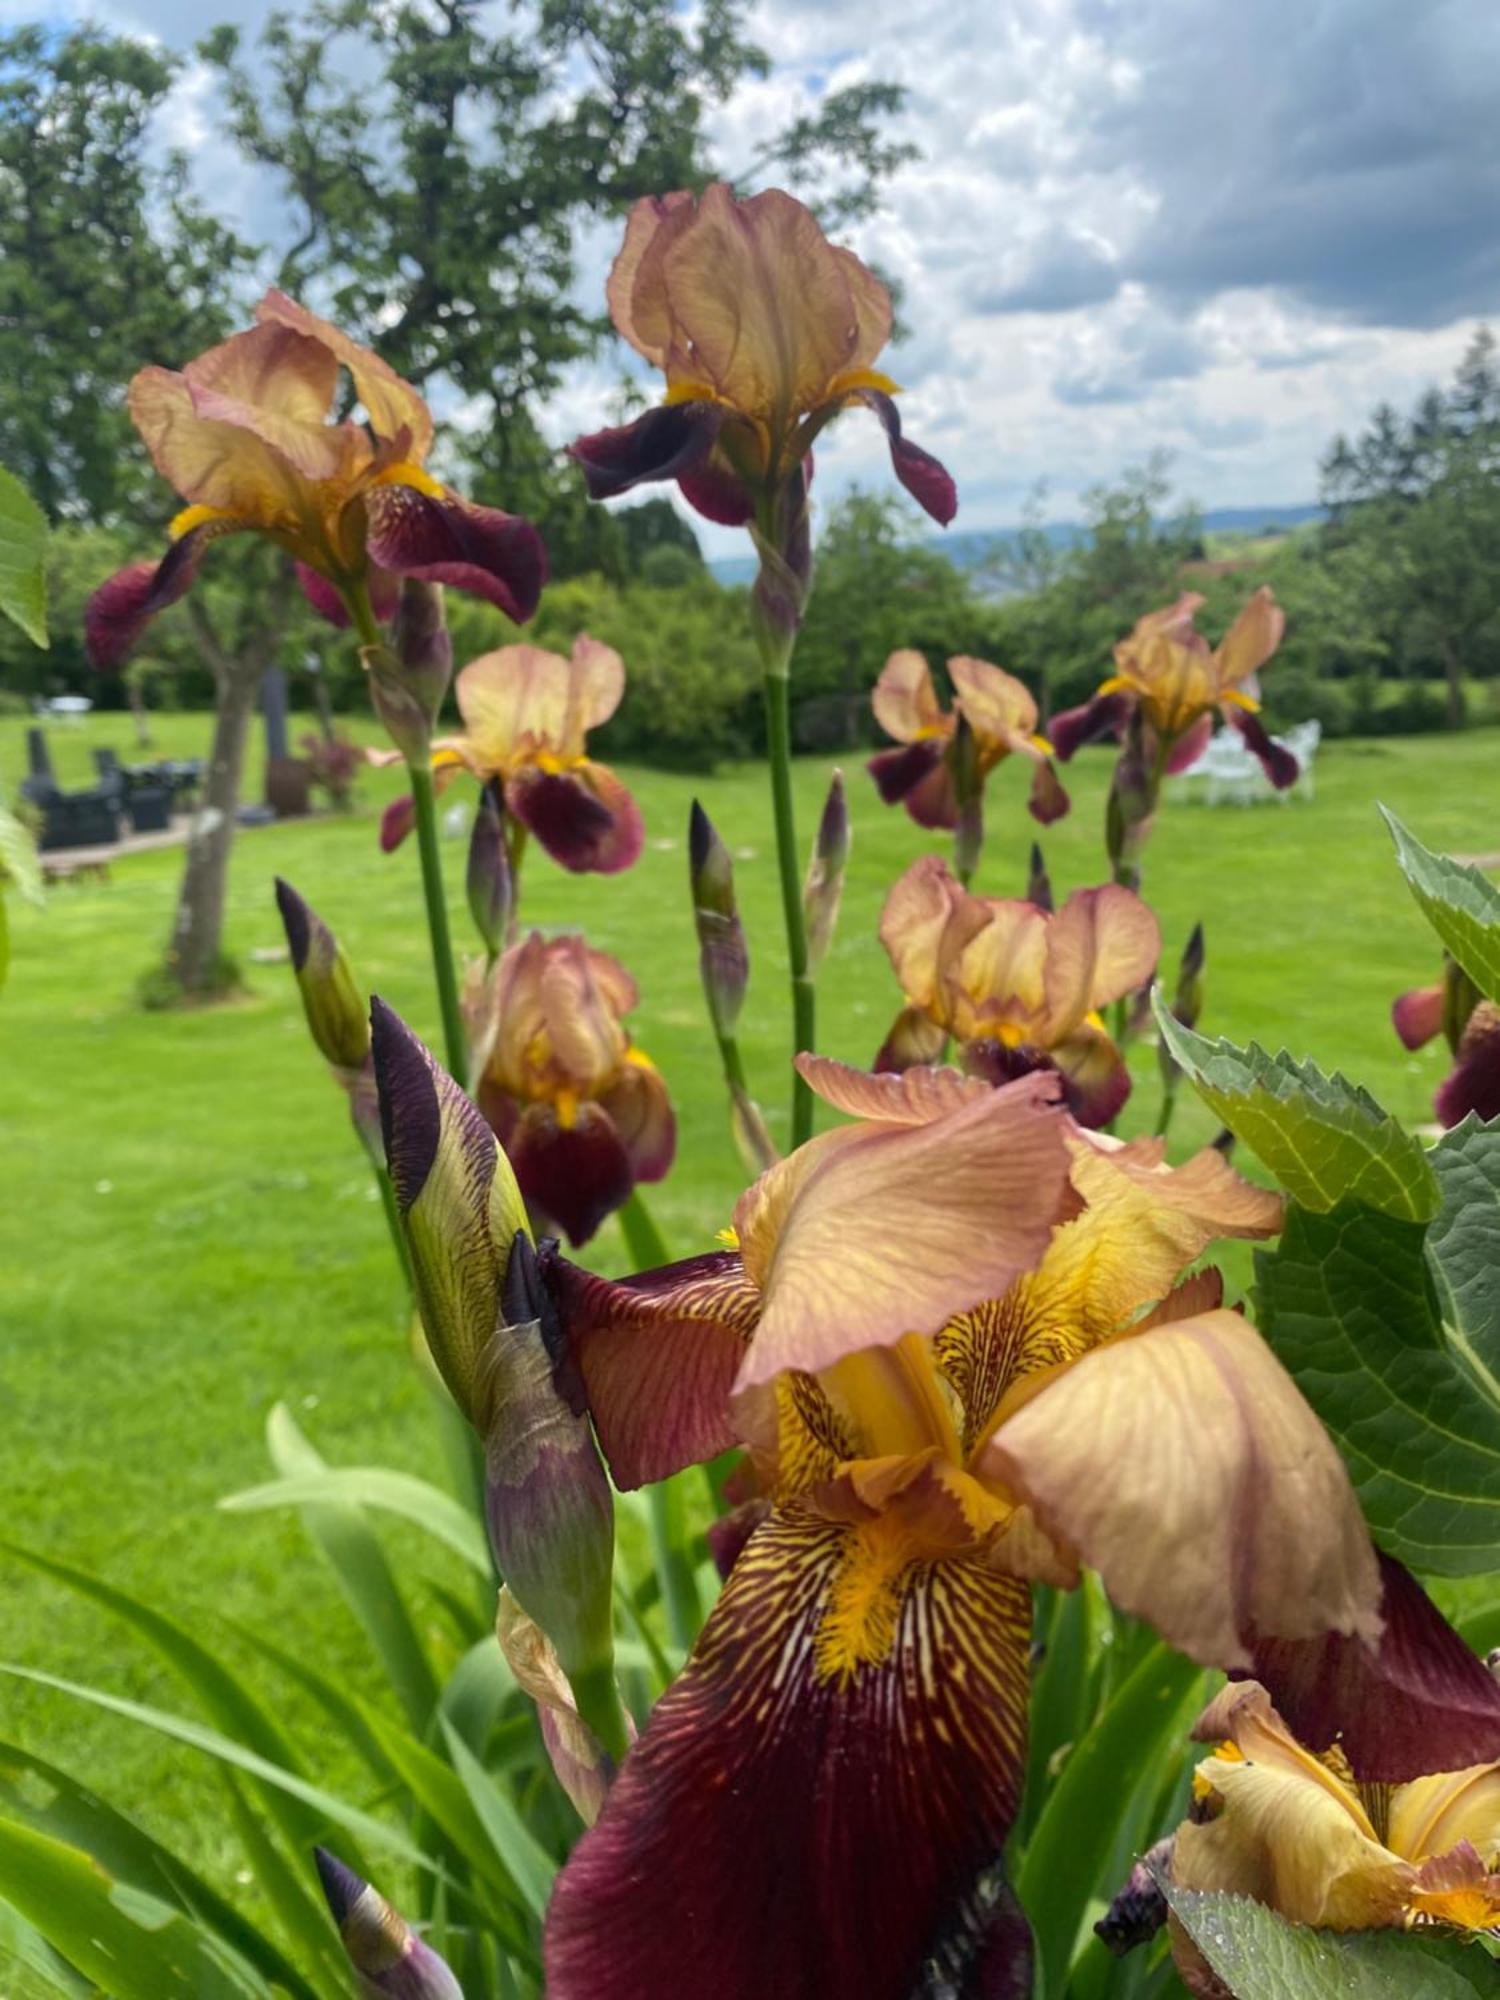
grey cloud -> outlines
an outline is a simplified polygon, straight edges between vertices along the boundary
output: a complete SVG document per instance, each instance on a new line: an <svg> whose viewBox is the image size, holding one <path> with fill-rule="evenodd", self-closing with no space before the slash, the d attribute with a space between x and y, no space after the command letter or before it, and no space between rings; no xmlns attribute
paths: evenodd
<svg viewBox="0 0 1500 2000"><path fill-rule="evenodd" d="M1089 357L1064 368L1053 381L1053 393L1064 403L1075 405L1124 404L1144 400L1159 384L1189 379L1202 373L1213 357L1208 343L1189 325L1152 313L1124 324L1101 359Z"/></svg>
<svg viewBox="0 0 1500 2000"><path fill-rule="evenodd" d="M969 308L979 315L1013 312L1061 312L1106 302L1119 291L1120 277L1116 263L1095 244L1070 231L1039 247L1016 277L986 280L968 297Z"/></svg>

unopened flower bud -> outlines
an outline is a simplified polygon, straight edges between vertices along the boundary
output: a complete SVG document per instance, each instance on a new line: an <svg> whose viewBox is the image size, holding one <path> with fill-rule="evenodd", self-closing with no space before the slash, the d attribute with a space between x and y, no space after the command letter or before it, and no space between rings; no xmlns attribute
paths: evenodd
<svg viewBox="0 0 1500 2000"><path fill-rule="evenodd" d="M1050 879L1039 843L1033 842L1031 846L1028 878L1024 894L1027 901L1044 912L1051 913L1056 908Z"/></svg>
<svg viewBox="0 0 1500 2000"><path fill-rule="evenodd" d="M613 1672L613 1506L609 1485L591 1432L583 1388L568 1361L557 1316L527 1234L514 1236L505 1270L497 1328L478 1360L474 1420L486 1447L486 1518L497 1566L518 1602L549 1640L586 1716L591 1713L590 1687Z"/></svg>
<svg viewBox="0 0 1500 2000"><path fill-rule="evenodd" d="M836 923L851 843L850 821L842 774L835 770L826 799L803 892L809 971L816 971L828 948Z"/></svg>
<svg viewBox="0 0 1500 2000"><path fill-rule="evenodd" d="M324 1059L339 1070L357 1070L363 1063L371 1042L365 1007L347 959L330 929L283 878L275 879L275 893L310 1033Z"/></svg>
<svg viewBox="0 0 1500 2000"><path fill-rule="evenodd" d="M329 1851L318 1846L313 1853L324 1895L365 2000L463 2000L462 1989L450 1968L409 1926L375 1889Z"/></svg>
<svg viewBox="0 0 1500 2000"><path fill-rule="evenodd" d="M467 871L467 892L471 915L491 959L503 952L514 906L514 883L507 840L503 790L498 780L492 779L483 788L471 835Z"/></svg>
<svg viewBox="0 0 1500 2000"><path fill-rule="evenodd" d="M363 648L361 657L370 677L372 702L386 731L410 764L426 765L430 736L452 673L452 643L446 627L442 587L409 577L402 580L392 643Z"/></svg>
<svg viewBox="0 0 1500 2000"><path fill-rule="evenodd" d="M748 951L736 904L732 863L727 849L699 802L692 802L689 835L690 885L700 949L700 970L709 1011L716 1032L721 1038L732 1034L741 1011L749 976Z"/></svg>
<svg viewBox="0 0 1500 2000"><path fill-rule="evenodd" d="M482 1114L393 1011L377 998L371 1008L372 1048L385 1150L399 1222L409 1251L416 1299L436 1365L460 1408L481 1433L480 1363L499 1322L502 1281L515 1233L525 1226L525 1209L510 1166Z"/></svg>

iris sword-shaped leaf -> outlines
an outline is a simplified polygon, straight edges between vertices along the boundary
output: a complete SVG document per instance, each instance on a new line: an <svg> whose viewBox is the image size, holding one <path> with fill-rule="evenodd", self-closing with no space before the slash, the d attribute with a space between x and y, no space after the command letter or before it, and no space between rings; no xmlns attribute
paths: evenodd
<svg viewBox="0 0 1500 2000"><path fill-rule="evenodd" d="M412 1931L400 1914L371 1886L329 1851L320 1847L313 1854L323 1892L365 2000L463 2000L462 1989L448 1965Z"/></svg>

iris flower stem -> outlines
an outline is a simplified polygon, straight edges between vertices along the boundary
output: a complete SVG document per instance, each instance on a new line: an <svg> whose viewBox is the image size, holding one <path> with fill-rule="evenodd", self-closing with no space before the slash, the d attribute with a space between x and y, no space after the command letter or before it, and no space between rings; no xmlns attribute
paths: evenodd
<svg viewBox="0 0 1500 2000"><path fill-rule="evenodd" d="M438 844L435 789L430 768L408 764L427 918L448 1069L460 1086L467 1088L468 1048L462 1019Z"/></svg>
<svg viewBox="0 0 1500 2000"><path fill-rule="evenodd" d="M792 787L789 699L788 646L777 660L766 659L764 691L774 821L791 984L794 1054L815 1050L815 989L809 963ZM793 1073L791 1144L794 1149L812 1136L813 1099L810 1087L798 1072Z"/></svg>
<svg viewBox="0 0 1500 2000"><path fill-rule="evenodd" d="M1178 1078L1175 1073L1170 1080L1164 1082L1161 1103L1154 1129L1154 1136L1163 1139L1167 1137L1174 1118L1178 1093Z"/></svg>

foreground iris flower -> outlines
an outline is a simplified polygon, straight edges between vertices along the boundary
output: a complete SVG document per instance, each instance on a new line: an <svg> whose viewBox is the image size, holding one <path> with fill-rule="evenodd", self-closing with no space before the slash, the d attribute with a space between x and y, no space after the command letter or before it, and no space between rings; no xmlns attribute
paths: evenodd
<svg viewBox="0 0 1500 2000"><path fill-rule="evenodd" d="M465 733L433 742L432 764L440 791L460 770L502 785L504 807L563 866L573 871L618 872L634 864L642 848L643 827L639 808L629 790L610 768L587 757L586 736L613 716L624 693L625 669L619 654L584 634L576 638L569 658L529 645L511 645L481 656L462 669L454 685ZM386 809L380 839L387 852L402 842L412 823L411 799L402 797Z"/></svg>
<svg viewBox="0 0 1500 2000"><path fill-rule="evenodd" d="M1102 684L1091 702L1055 717L1048 734L1059 757L1067 761L1082 744L1106 738L1120 739L1137 715L1145 725L1158 776L1187 770L1203 753L1211 736L1216 708L1242 735L1275 786L1283 789L1295 782L1299 768L1292 754L1271 741L1259 719L1256 675L1280 644L1286 617L1265 585L1253 594L1216 649L1195 630L1194 618L1205 599L1185 592L1174 604L1140 618L1130 635L1115 647L1116 673Z"/></svg>
<svg viewBox="0 0 1500 2000"><path fill-rule="evenodd" d="M644 482L673 479L698 512L725 525L743 525L809 463L814 440L831 419L854 402L871 408L887 432L895 475L929 515L945 526L957 510L954 483L938 462L903 437L895 402L896 385L873 365L890 336L893 309L887 288L850 252L829 243L809 209L785 192L770 190L739 201L727 186L715 183L699 198L686 191L640 201L634 206L606 288L611 317L621 336L667 378L666 402L625 426L582 437L571 448L594 499L613 497Z"/></svg>
<svg viewBox="0 0 1500 2000"><path fill-rule="evenodd" d="M1435 1922L1471 1931L1500 1929L1500 1762L1438 1772L1395 1786L1359 1783L1340 1754L1313 1756L1280 1718L1263 1686L1249 1682L1226 1688L1203 1715L1194 1734L1218 1747L1196 1770L1193 1818L1178 1830L1172 1849L1171 1878L1187 1889L1245 1894L1271 1906L1291 1922L1340 1932ZM1207 1996L1223 1992L1186 1937L1174 1929L1174 1950L1189 1989Z"/></svg>
<svg viewBox="0 0 1500 2000"><path fill-rule="evenodd" d="M1439 1122L1450 1128L1472 1114L1483 1120L1500 1119L1500 1007L1483 999L1453 958L1445 955L1444 979L1434 985L1402 994L1393 1004L1391 1020L1405 1048L1418 1051L1442 1032L1455 1059L1453 1068L1436 1091L1434 1106Z"/></svg>
<svg viewBox="0 0 1500 2000"><path fill-rule="evenodd" d="M620 963L574 934L545 940L535 932L506 951L470 1002L478 1103L505 1149L529 1208L565 1232L574 1245L585 1243L639 1182L660 1180L671 1167L677 1137L671 1103L661 1074L630 1038L623 1019L639 1002L635 982Z"/></svg>
<svg viewBox="0 0 1500 2000"><path fill-rule="evenodd" d="M616 1484L629 1488L746 1441L765 1497L704 1632L556 1884L545 1940L549 2000L908 2000L930 1963L962 1991L1022 1992L1027 1942L1014 1906L976 1893L1006 1842L1024 1767L1031 1578L1071 1586L1087 1562L1122 1607L1150 1618L1171 1642L1204 1662L1248 1667L1268 1634L1302 1645L1334 1630L1363 1645L1379 1632L1379 1573L1342 1462L1281 1365L1205 1273L1172 1294L1173 1280L1216 1234L1268 1235L1280 1208L1209 1152L1174 1174L1153 1145L1106 1149L1059 1114L1054 1078L1034 1074L997 1091L945 1069L874 1078L804 1055L803 1074L854 1122L819 1136L762 1176L735 1211L739 1247L614 1284L555 1258L549 1280Z"/></svg>
<svg viewBox="0 0 1500 2000"><path fill-rule="evenodd" d="M112 667L124 659L149 621L189 590L209 541L246 530L266 534L295 557L300 580L315 607L338 623L348 622L350 597L366 593L382 617L394 610L396 577L409 576L476 592L520 622L533 613L546 572L544 549L534 528L522 518L463 501L424 470L433 437L433 419L422 397L378 357L282 293L271 289L256 307L256 323L177 370L149 366L134 376L128 395L129 410L161 476L190 504L170 525L171 548L158 563L133 563L100 586L87 607L86 637L93 664ZM329 422L345 369L367 421Z"/></svg>
<svg viewBox="0 0 1500 2000"><path fill-rule="evenodd" d="M960 715L972 730L980 784L1008 755L1019 754L1034 765L1029 810L1041 824L1049 824L1067 812L1070 803L1053 769L1051 744L1036 733L1039 710L1024 683L993 664L960 655L945 663L954 691L954 711L943 711L925 657L907 648L891 654L873 690L872 705L881 727L903 747L878 752L867 765L886 804L901 802L919 826L952 830L959 825L959 800L953 765L954 744Z"/></svg>
<svg viewBox="0 0 1500 2000"><path fill-rule="evenodd" d="M1074 892L1054 915L1029 900L982 898L961 887L940 857L927 856L912 865L889 892L879 933L907 999L874 1063L878 1071L899 1071L940 1058L951 1037L967 1069L996 1083L1039 1068L1060 1071L1072 1115L1090 1128L1108 1124L1127 1100L1131 1084L1123 1058L1099 1018L1098 1009L1139 988L1152 976L1161 948L1155 915L1132 891L1114 885Z"/></svg>

